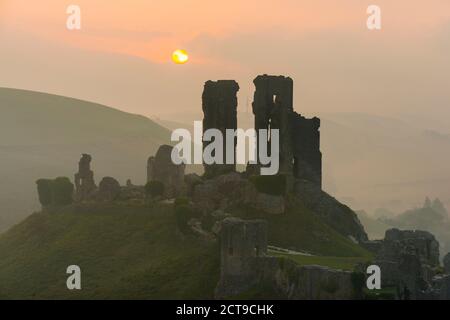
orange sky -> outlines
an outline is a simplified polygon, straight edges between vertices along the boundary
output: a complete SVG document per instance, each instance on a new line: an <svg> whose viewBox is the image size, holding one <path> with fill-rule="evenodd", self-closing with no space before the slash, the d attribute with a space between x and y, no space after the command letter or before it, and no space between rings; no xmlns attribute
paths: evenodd
<svg viewBox="0 0 450 320"><path fill-rule="evenodd" d="M201 112L199 105L203 83L209 79L237 79L241 86L239 94L241 111L252 94L252 80L258 73L288 74L294 79L296 108L304 113L353 111L386 114L401 112L429 113L431 109L442 118L442 112L448 112L450 101L447 85L450 81L450 1L446 0L231 0L224 1L206 0L69 0L0 0L0 33L2 49L0 57L0 86L15 87L65 95L102 103L131 112L154 116L178 115L182 112ZM369 4L378 4L382 11L382 31L368 31L366 27L366 10ZM66 9L71 3L81 6L82 29L77 31L66 30ZM190 55L190 62L181 66L170 63L171 54L177 48L186 49Z"/></svg>
<svg viewBox="0 0 450 320"><path fill-rule="evenodd" d="M353 0L276 1L260 0L229 0L225 1L193 0L166 1L126 0L78 0L74 1L48 0L35 1L21 0L3 0L3 24L15 28L21 29L49 39L95 50L123 53L143 57L155 62L167 62L173 49L180 47L188 47L190 42L200 35L207 34L216 37L225 37L238 33L257 33L272 29L297 34L330 30L344 30L357 33L365 32L366 9L369 4L377 4L382 8L384 33L388 37L423 37L450 21L450 1L444 0L420 1L399 1L381 0L375 1ZM82 30L78 32L69 32L65 27L66 15L65 10L69 4L79 5L82 13ZM210 60L203 51L192 56L194 62L204 62Z"/></svg>

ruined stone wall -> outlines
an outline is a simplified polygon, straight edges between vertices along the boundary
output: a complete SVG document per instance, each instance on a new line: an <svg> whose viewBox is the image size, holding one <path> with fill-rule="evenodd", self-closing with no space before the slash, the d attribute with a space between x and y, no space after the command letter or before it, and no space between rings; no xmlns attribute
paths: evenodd
<svg viewBox="0 0 450 320"><path fill-rule="evenodd" d="M282 76L278 76L260 75L254 79L255 89L253 107L253 112L255 116L255 129L279 129L279 139L280 152L279 156L280 164L280 168L279 172L282 174L292 175L298 179L310 181L321 188L322 184L322 155L320 151L320 119L316 118L308 119L293 111L293 82L291 78ZM259 166L249 166L249 172L253 174L256 173ZM267 144L270 151L270 140Z"/></svg>
<svg viewBox="0 0 450 320"><path fill-rule="evenodd" d="M75 181L76 192L75 199L78 201L86 200L93 195L97 188L95 184L94 177L94 173L91 169L90 165L93 158L88 154L83 154L80 160L79 159L78 171L75 175L74 179Z"/></svg>
<svg viewBox="0 0 450 320"><path fill-rule="evenodd" d="M281 298L291 300L349 300L361 298L355 290L352 279L352 272L348 271L333 269L328 267L316 265L308 265L300 266L295 262L287 258L273 257L267 257L263 259L262 264L257 270L260 272L259 281L270 285L278 294Z"/></svg>
<svg viewBox="0 0 450 320"><path fill-rule="evenodd" d="M320 187L322 186L322 154L320 150L320 119L316 117L308 119L294 112L292 116L292 136L294 164L294 168L293 170L295 178L309 181Z"/></svg>
<svg viewBox="0 0 450 320"><path fill-rule="evenodd" d="M422 262L431 266L435 266L439 265L439 243L434 236L434 235L426 231L416 230L401 230L394 228L386 231L384 242L387 244L390 243L398 243L399 250L406 251L419 257ZM386 250L380 253L385 255L395 254L395 251L390 250Z"/></svg>
<svg viewBox="0 0 450 320"><path fill-rule="evenodd" d="M176 165L172 162L171 155L173 147L168 145L161 145L155 156L150 157L147 162L147 181L161 181L164 185L164 196L168 198L173 198L179 196L184 192L185 186L184 182L185 164Z"/></svg>
<svg viewBox="0 0 450 320"><path fill-rule="evenodd" d="M237 218L228 218L222 221L220 243L221 271L221 277L216 290L216 296L220 297L237 294L250 288L255 284L257 274L258 260L267 254L267 222L260 220L245 221Z"/></svg>
<svg viewBox="0 0 450 320"><path fill-rule="evenodd" d="M355 294L351 279L351 272L332 269L320 266L300 266L295 262L285 258L267 256L267 223L261 220L246 221L235 218L227 218L222 222L221 237L221 277L215 292L215 297L220 299L233 297L254 290L263 290L262 295L269 288L279 297L289 299L354 299Z"/></svg>
<svg viewBox="0 0 450 320"><path fill-rule="evenodd" d="M222 263L221 274L225 276L247 275L253 271L249 267L250 262L256 257L266 256L267 250L267 223L262 220L254 220L246 221L235 218L228 218L223 221L221 232L221 253Z"/></svg>
<svg viewBox="0 0 450 320"><path fill-rule="evenodd" d="M293 82L291 78L282 76L278 76L260 75L254 79L255 90L254 99L252 106L255 117L255 130L266 129L266 130L275 129L279 129L279 137L280 153L279 157L280 165L280 173L292 174L293 167L292 158L291 123L290 119L293 112ZM258 143L257 144L259 149L259 136L257 136ZM270 150L270 140L268 143L268 150Z"/></svg>
<svg viewBox="0 0 450 320"><path fill-rule="evenodd" d="M204 164L205 175L210 177L233 171L235 171L235 161L231 164L225 164L226 160L226 145L225 141L226 133L226 129L231 129L236 130L237 126L237 93L239 89L239 86L237 82L233 80L221 80L217 81L208 81L205 83L202 98L202 107L204 115L203 126L203 130L204 132L209 129L219 129L224 138L223 149L223 158L224 164ZM203 141L203 146L204 148L210 144L210 141ZM235 150L236 138L233 145Z"/></svg>
<svg viewBox="0 0 450 320"><path fill-rule="evenodd" d="M437 292L435 287L442 284L435 285L436 279L436 269L439 265L439 243L431 233L425 231L401 230L393 228L386 231L385 239L381 242L374 263L380 267L382 274L382 287L391 286L397 287L400 299L427 299L433 297Z"/></svg>
<svg viewBox="0 0 450 320"><path fill-rule="evenodd" d="M121 191L121 187L119 183L115 178L111 177L105 177L100 181L98 191L96 195L96 199L100 201L113 201L119 198Z"/></svg>

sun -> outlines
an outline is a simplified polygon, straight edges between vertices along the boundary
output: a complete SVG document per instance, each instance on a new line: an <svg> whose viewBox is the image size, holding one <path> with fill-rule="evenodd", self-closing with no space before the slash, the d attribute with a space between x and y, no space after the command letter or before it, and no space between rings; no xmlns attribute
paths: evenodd
<svg viewBox="0 0 450 320"><path fill-rule="evenodd" d="M189 57L186 51L184 50L178 49L173 52L172 57L173 62L174 62L177 64L182 64L186 63L189 59Z"/></svg>

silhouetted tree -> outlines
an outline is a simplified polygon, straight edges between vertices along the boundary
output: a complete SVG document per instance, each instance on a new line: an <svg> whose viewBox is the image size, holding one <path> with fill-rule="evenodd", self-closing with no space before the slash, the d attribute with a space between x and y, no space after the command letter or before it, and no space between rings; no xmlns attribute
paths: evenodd
<svg viewBox="0 0 450 320"><path fill-rule="evenodd" d="M67 177L59 177L52 181L51 185L52 195L52 205L63 206L68 205L72 203L73 199L74 186Z"/></svg>
<svg viewBox="0 0 450 320"><path fill-rule="evenodd" d="M423 208L424 207L425 208L431 208L431 199L430 201L429 197L426 197L424 204Z"/></svg>
<svg viewBox="0 0 450 320"><path fill-rule="evenodd" d="M49 179L40 179L36 181L39 200L42 206L44 207L48 206L52 204L52 183L53 181Z"/></svg>
<svg viewBox="0 0 450 320"><path fill-rule="evenodd" d="M162 196L164 193L165 188L163 183L159 181L149 181L145 186L145 190L147 195L153 197Z"/></svg>
<svg viewBox="0 0 450 320"><path fill-rule="evenodd" d="M448 213L447 210L443 204L440 200L439 198L436 198L431 205L431 207L434 211L438 213L444 217L448 217Z"/></svg>

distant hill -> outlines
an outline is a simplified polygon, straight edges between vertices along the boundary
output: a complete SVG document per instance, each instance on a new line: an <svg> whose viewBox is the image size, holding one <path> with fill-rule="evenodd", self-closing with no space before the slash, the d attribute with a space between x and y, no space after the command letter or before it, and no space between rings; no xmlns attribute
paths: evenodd
<svg viewBox="0 0 450 320"><path fill-rule="evenodd" d="M362 209L371 212L378 208L384 208L397 212L403 211L414 205L420 205L420 201L428 195L440 198L446 205L450 205L450 140L437 133L431 135L429 128L417 126L401 118L391 118L359 113L337 113L321 115L322 125L321 129L322 149L324 160L324 169L327 179L329 191L354 209Z"/></svg>
<svg viewBox="0 0 450 320"><path fill-rule="evenodd" d="M146 175L146 162L148 157L156 152L158 146L171 140L169 131L146 117L127 113L102 105L65 97L22 90L0 88L0 206L0 231L19 221L38 207L35 189L35 180L42 177L68 176L73 180L81 153L90 153L93 157L92 165L97 183L105 176L113 176L124 184L128 178L137 183L144 183Z"/></svg>
<svg viewBox="0 0 450 320"><path fill-rule="evenodd" d="M367 214L365 211L361 210L362 211L357 211L356 213L360 221L368 235L370 240L377 240L384 239L386 230L391 229L389 228L393 227Z"/></svg>

